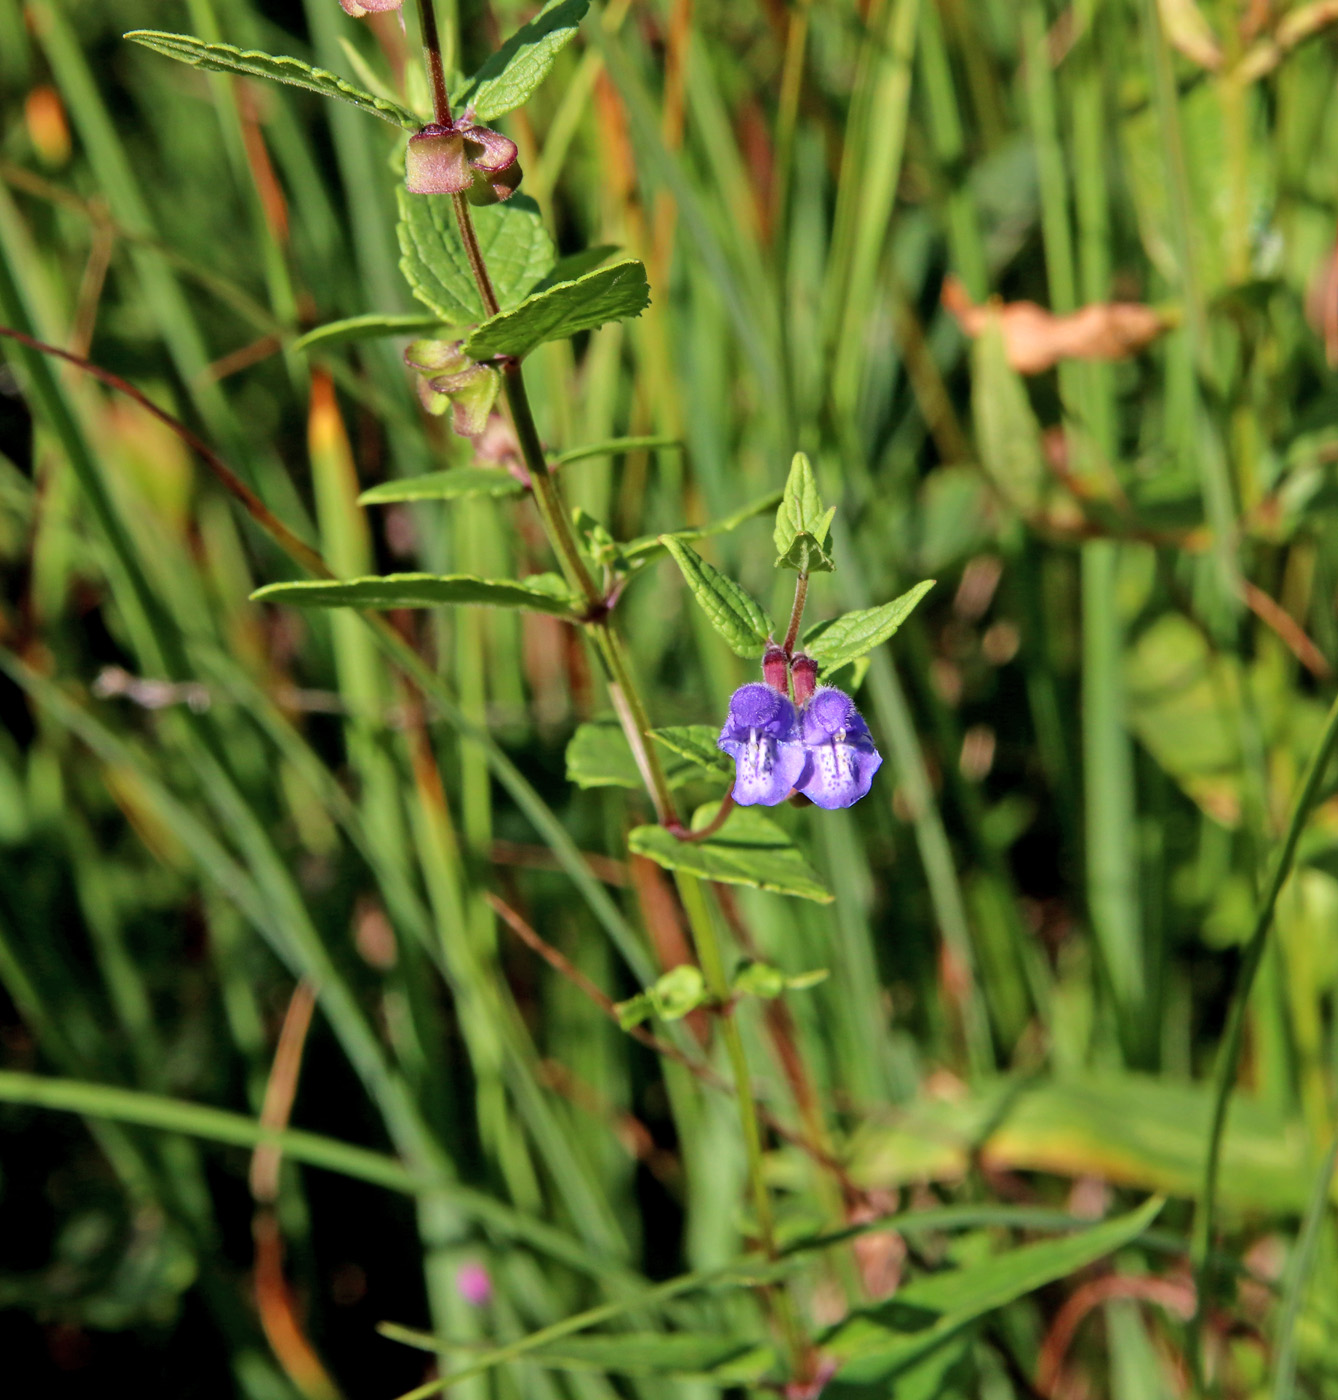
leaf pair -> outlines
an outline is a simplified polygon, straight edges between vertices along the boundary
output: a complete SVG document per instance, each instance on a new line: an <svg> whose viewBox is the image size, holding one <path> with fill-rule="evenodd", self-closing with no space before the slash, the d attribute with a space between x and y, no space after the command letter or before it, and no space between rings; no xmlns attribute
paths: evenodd
<svg viewBox="0 0 1338 1400"><path fill-rule="evenodd" d="M741 657L754 660L762 654L776 629L770 618L746 590L716 569L681 539L663 535L660 540L677 564L698 605L727 644ZM801 649L815 660L826 674L865 655L892 637L935 582L927 579L891 602L872 608L850 612L839 618L818 623L804 634Z"/></svg>
<svg viewBox="0 0 1338 1400"><path fill-rule="evenodd" d="M573 39L590 0L550 0L540 12L493 54L467 83L454 105L480 122L489 122L523 105L547 75L560 51ZM340 76L299 59L205 41L196 36L151 30L134 30L123 37L199 69L270 79L346 102L413 133L424 124L421 117L396 102L368 92Z"/></svg>
<svg viewBox="0 0 1338 1400"><path fill-rule="evenodd" d="M667 1021L679 1019L713 1000L701 971L695 964L681 964L662 975L651 987L615 1007L622 1029L629 1029L654 1016ZM825 968L792 976L763 963L747 963L738 970L730 988L731 997L752 996L773 1000L787 990L804 990L818 984L829 975Z"/></svg>

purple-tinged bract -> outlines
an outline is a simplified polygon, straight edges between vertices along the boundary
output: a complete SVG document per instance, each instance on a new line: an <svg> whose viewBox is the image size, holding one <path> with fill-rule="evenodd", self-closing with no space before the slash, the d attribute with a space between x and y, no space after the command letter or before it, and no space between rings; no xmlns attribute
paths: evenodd
<svg viewBox="0 0 1338 1400"><path fill-rule="evenodd" d="M848 695L834 688L823 688L818 691L803 709L801 716L802 742L806 757L804 770L795 784L814 804L826 809L847 808L866 795L882 760L873 743L868 727Z"/></svg>
<svg viewBox="0 0 1338 1400"><path fill-rule="evenodd" d="M788 697L764 683L750 683L738 689L731 698L728 717L718 741L718 747L736 760L736 774L732 797L740 805L775 805L786 799L805 766L805 752L800 740L798 716Z"/></svg>

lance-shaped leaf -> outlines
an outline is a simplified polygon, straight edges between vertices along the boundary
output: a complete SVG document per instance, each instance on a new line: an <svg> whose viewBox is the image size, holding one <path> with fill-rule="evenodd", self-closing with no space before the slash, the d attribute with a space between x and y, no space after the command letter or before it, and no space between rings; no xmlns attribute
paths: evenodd
<svg viewBox="0 0 1338 1400"><path fill-rule="evenodd" d="M862 656L887 640L895 633L936 581L931 579L923 581L893 601L877 607L850 612L838 618L818 623L804 635L802 651L813 658L824 672L829 672Z"/></svg>
<svg viewBox="0 0 1338 1400"><path fill-rule="evenodd" d="M547 75L560 51L575 37L577 27L587 11L589 0L550 0L536 17L519 30L488 59L470 80L456 105L480 122L488 122L523 105Z"/></svg>
<svg viewBox="0 0 1338 1400"><path fill-rule="evenodd" d="M400 267L414 294L446 324L468 326L487 317L456 222L450 196L412 194L402 186L398 188ZM473 225L500 307L509 308L522 301L554 265L555 249L533 201L519 194L504 203L473 208Z"/></svg>
<svg viewBox="0 0 1338 1400"><path fill-rule="evenodd" d="M648 825L636 828L629 835L629 848L670 870L682 870L707 880L744 885L827 904L834 898L797 847L776 823L750 808L734 808L720 830L702 842L682 841L665 827ZM698 831L713 819L720 805L714 802L699 809L693 817L692 828Z"/></svg>
<svg viewBox="0 0 1338 1400"><path fill-rule="evenodd" d="M1164 1201L1155 1197L1135 1211L1061 1239L1020 1246L961 1269L947 1270L914 1280L900 1288L892 1301L855 1314L830 1329L820 1342L822 1352L838 1363L838 1378L843 1383L874 1383L900 1373L956 1337L975 1320L1057 1279L1064 1278L1130 1242L1150 1226Z"/></svg>
<svg viewBox="0 0 1338 1400"><path fill-rule="evenodd" d="M701 725L690 725L659 728L651 731L651 737L664 748L710 775L723 775L733 779L735 768L734 760L717 747L719 730L713 726Z"/></svg>
<svg viewBox="0 0 1338 1400"><path fill-rule="evenodd" d="M777 513L773 537L778 554L775 566L791 568L803 573L832 571L835 566L824 546L836 508L824 510L810 462L806 455L801 452L795 454Z"/></svg>
<svg viewBox="0 0 1338 1400"><path fill-rule="evenodd" d="M527 609L569 618L576 616L575 603L565 582L555 574L538 574L519 581L483 579L467 575L437 576L418 572L344 580L307 580L266 585L251 595L253 600L307 607L350 607L366 609L411 608L466 604Z"/></svg>
<svg viewBox="0 0 1338 1400"><path fill-rule="evenodd" d="M568 780L584 788L611 786L642 790L644 783L622 728L615 719L585 722L577 728L566 749L566 769ZM663 767L666 780L672 788L704 777L702 768L695 760L676 753Z"/></svg>
<svg viewBox="0 0 1338 1400"><path fill-rule="evenodd" d="M465 340L465 351L477 360L503 355L520 358L544 342L570 337L580 331L594 329L611 321L637 316L651 300L644 265L630 258L589 273L573 281L553 284L478 326Z"/></svg>
<svg viewBox="0 0 1338 1400"><path fill-rule="evenodd" d="M125 38L166 56L207 71L230 72L273 80L347 102L406 130L415 131L423 124L417 115L389 99L364 91L340 76L293 57L278 56L219 43L209 43L195 36L152 30L135 30L124 34Z"/></svg>
<svg viewBox="0 0 1338 1400"><path fill-rule="evenodd" d="M371 313L331 322L307 332L296 340L291 347L294 351L308 352L317 348L328 348L338 344L372 338L405 335L417 335L430 331L445 332L445 328L437 317L418 314L393 314Z"/></svg>
<svg viewBox="0 0 1338 1400"><path fill-rule="evenodd" d="M383 483L364 492L357 499L362 506L433 500L447 500L483 496L501 498L522 496L527 488L503 469L462 467Z"/></svg>
<svg viewBox="0 0 1338 1400"><path fill-rule="evenodd" d="M751 660L761 654L774 630L771 620L756 601L739 585L718 571L687 544L669 535L661 537L661 541L678 566L695 599L711 623L737 655Z"/></svg>

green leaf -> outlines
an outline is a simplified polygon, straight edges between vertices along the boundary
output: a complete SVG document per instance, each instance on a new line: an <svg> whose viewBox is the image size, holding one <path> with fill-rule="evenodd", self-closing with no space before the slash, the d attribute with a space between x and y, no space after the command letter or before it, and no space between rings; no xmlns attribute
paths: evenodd
<svg viewBox="0 0 1338 1400"><path fill-rule="evenodd" d="M687 544L671 535L660 536L660 541L674 559L697 602L712 624L736 654L747 659L755 659L761 654L774 630L772 622L760 606L742 587L719 572Z"/></svg>
<svg viewBox="0 0 1338 1400"><path fill-rule="evenodd" d="M577 728L566 750L566 773L568 780L583 788L614 786L640 791L644 784L621 726L615 719L585 722ZM663 765L666 780L672 788L699 780L703 777L702 766L693 756L676 756L674 760ZM712 776L717 771L712 764ZM732 765L727 771L732 775Z"/></svg>
<svg viewBox="0 0 1338 1400"><path fill-rule="evenodd" d="M595 329L607 322L639 315L651 300L644 267L637 259L627 259L589 273L573 281L557 283L529 296L522 303L483 322L465 339L465 351L479 361L503 354L521 358L542 343L569 337L580 331Z"/></svg>
<svg viewBox="0 0 1338 1400"><path fill-rule="evenodd" d="M207 71L230 72L273 80L347 102L408 131L417 131L422 125L422 119L397 103L365 91L337 75L292 57L271 55L260 51L244 50L226 44L206 42L194 36L151 30L135 30L124 34L125 38L166 56Z"/></svg>
<svg viewBox="0 0 1338 1400"><path fill-rule="evenodd" d="M413 195L402 185L398 188L400 268L414 293L446 325L471 325L484 320L488 313L482 304L457 226L450 195ZM554 266L555 248L533 201L518 193L506 202L473 208L473 225L500 307L509 308L522 301Z"/></svg>
<svg viewBox="0 0 1338 1400"><path fill-rule="evenodd" d="M576 280L603 264L614 253L618 251L619 244L597 244L560 258L548 275L531 290L538 292L562 282Z"/></svg>
<svg viewBox="0 0 1338 1400"><path fill-rule="evenodd" d="M651 731L651 737L660 745L711 775L720 774L733 778L734 763L717 745L718 729L705 725L691 725L660 728Z"/></svg>
<svg viewBox="0 0 1338 1400"><path fill-rule="evenodd" d="M819 984L829 976L828 969L817 969L804 973L791 975L765 963L752 962L744 964L736 973L730 990L736 995L750 995L772 1000L787 990L805 990Z"/></svg>
<svg viewBox="0 0 1338 1400"><path fill-rule="evenodd" d="M707 1002L709 995L701 970L695 964L681 964L664 973L649 989L615 1006L621 1027L626 1030L655 1015L666 1021L680 1019Z"/></svg>
<svg viewBox="0 0 1338 1400"><path fill-rule="evenodd" d="M552 458L553 464L559 466L593 457L617 455L637 450L672 449L681 450L683 446L682 440L671 435L619 437L566 450Z"/></svg>
<svg viewBox="0 0 1338 1400"><path fill-rule="evenodd" d="M881 1306L858 1312L830 1329L820 1342L822 1350L840 1364L839 1376L841 1383L875 1382L896 1374L956 1337L965 1327L990 1312L1082 1268L1132 1241L1152 1223L1164 1202L1155 1197L1133 1212L1062 1239L1021 1246L962 1269L947 1270L913 1280L899 1289L893 1300Z"/></svg>
<svg viewBox="0 0 1338 1400"><path fill-rule="evenodd" d="M489 58L469 81L462 96L455 105L463 112L471 112L478 122L486 123L524 104L545 78L560 51L575 37L577 27L587 11L589 0L550 0L537 16L513 35L502 47Z"/></svg>
<svg viewBox="0 0 1338 1400"><path fill-rule="evenodd" d="M803 452L795 454L777 513L773 537L778 554L775 567L788 567L804 573L833 571L835 565L824 547L835 509L824 510L810 462Z"/></svg>
<svg viewBox="0 0 1338 1400"><path fill-rule="evenodd" d="M492 468L460 467L444 471L382 483L362 493L357 500L360 505L381 505L409 501L446 500L483 496L501 498L522 496L526 487L506 470Z"/></svg>
<svg viewBox="0 0 1338 1400"><path fill-rule="evenodd" d="M291 347L294 351L307 352L319 348L326 348L342 343L378 337L420 334L427 331L439 331L445 329L437 317L414 314L392 314L370 313L328 323L309 331L294 341Z"/></svg>
<svg viewBox="0 0 1338 1400"><path fill-rule="evenodd" d="M660 825L636 827L629 835L629 848L670 870L682 870L708 880L745 885L828 904L833 898L799 850L777 824L750 808L734 808L719 832L700 842L685 842ZM720 805L712 802L699 809L692 820L693 830L699 830L713 819Z"/></svg>
<svg viewBox="0 0 1338 1400"><path fill-rule="evenodd" d="M527 609L567 617L574 617L573 599L564 581L555 574L536 574L519 581L482 579L467 575L437 576L418 572L338 581L314 580L278 583L264 586L251 595L252 600L308 607L351 607L369 609L430 607L452 604L470 604Z"/></svg>
<svg viewBox="0 0 1338 1400"><path fill-rule="evenodd" d="M703 1334L659 1332L565 1337L530 1348L518 1360L560 1370L609 1372L617 1374L711 1379L719 1384L741 1385L761 1380L775 1364L776 1354L770 1344L756 1339ZM376 1329L385 1337L425 1351L439 1352L442 1341L432 1334L384 1322Z"/></svg>
<svg viewBox="0 0 1338 1400"><path fill-rule="evenodd" d="M781 498L781 493L777 491L755 499L729 515L709 525L676 531L667 536L644 536L625 544L624 552L629 561L635 562L649 559L665 548L664 539L671 538L684 542L710 537L731 532L742 524L775 508Z"/></svg>
<svg viewBox="0 0 1338 1400"><path fill-rule="evenodd" d="M825 672L853 661L885 642L895 633L936 581L926 579L892 602L873 608L850 612L839 618L817 624L804 635L802 650L814 659Z"/></svg>
<svg viewBox="0 0 1338 1400"><path fill-rule="evenodd" d="M994 317L972 346L972 411L981 463L1000 494L1019 512L1030 515L1040 510L1049 476L1042 449L1040 430L1020 375L1009 365L1001 328Z"/></svg>

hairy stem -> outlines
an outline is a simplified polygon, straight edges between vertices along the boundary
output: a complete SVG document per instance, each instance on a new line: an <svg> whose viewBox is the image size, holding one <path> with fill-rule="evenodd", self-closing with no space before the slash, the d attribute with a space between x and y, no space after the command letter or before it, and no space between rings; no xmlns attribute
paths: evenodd
<svg viewBox="0 0 1338 1400"><path fill-rule="evenodd" d="M419 10L424 56L433 98L434 122L447 126L452 121L445 79L444 66L433 0L419 0Z"/></svg>
<svg viewBox="0 0 1338 1400"><path fill-rule="evenodd" d="M454 213L471 269L488 317L497 315L500 308L477 238L472 219L471 209L466 194L457 193L452 196Z"/></svg>
<svg viewBox="0 0 1338 1400"><path fill-rule="evenodd" d="M790 620L782 646L787 658L793 655L794 647L797 640L805 606L809 580L807 572L800 572L797 576L794 600Z"/></svg>

